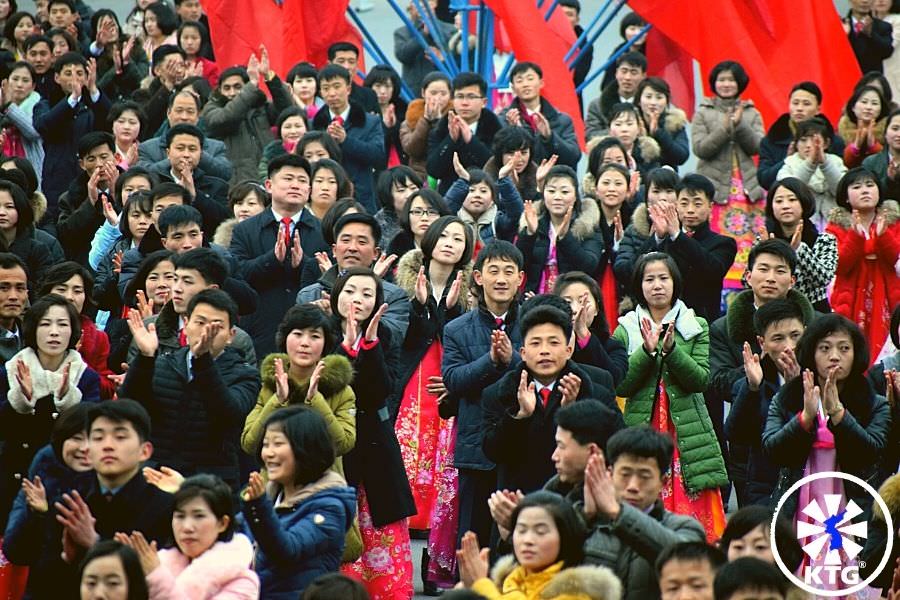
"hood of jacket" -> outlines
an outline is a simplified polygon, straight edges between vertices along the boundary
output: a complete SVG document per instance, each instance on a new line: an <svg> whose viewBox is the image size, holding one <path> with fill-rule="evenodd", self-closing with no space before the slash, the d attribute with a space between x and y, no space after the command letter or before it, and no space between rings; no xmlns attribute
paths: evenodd
<svg viewBox="0 0 900 600"><path fill-rule="evenodd" d="M895 474L885 480L878 491L879 495L884 501L888 508L891 517L896 527L897 519L900 518L900 474ZM884 522L885 518L883 512L879 503L875 502L872 506L873 512L873 518Z"/></svg>
<svg viewBox="0 0 900 600"><path fill-rule="evenodd" d="M828 222L838 226L844 229L849 229L852 225L852 211L839 206L832 209L828 216ZM900 216L900 204L894 200L884 200L877 210L878 215L884 215L887 224L890 225L897 221Z"/></svg>
<svg viewBox="0 0 900 600"><path fill-rule="evenodd" d="M547 600L619 600L622 595L622 584L616 575L607 567L591 565L583 565L562 570L553 577L550 582L541 592L540 598Z"/></svg>
<svg viewBox="0 0 900 600"><path fill-rule="evenodd" d="M407 296L412 299L415 295L415 287L418 273L424 262L424 257L423 252L419 249L414 249L403 255L398 264L395 279L395 284L406 292ZM460 286L459 296L460 300L466 298L469 288L469 284L473 268L471 262L462 269L463 274ZM429 294L432 287L429 280L428 285ZM452 277L457 276L453 272Z"/></svg>
<svg viewBox="0 0 900 600"><path fill-rule="evenodd" d="M690 340L702 333L703 329L694 310L690 308L679 299L663 319L662 323L674 322L676 332L684 340ZM643 319L652 319L648 310L638 304L635 309L623 316L619 317L618 321L628 334L628 345L626 349L629 355L638 350L643 343L643 339L640 329L640 324Z"/></svg>
<svg viewBox="0 0 900 600"><path fill-rule="evenodd" d="M175 578L175 589L179 597L192 598L213 598L226 585L233 580L244 577L258 581L258 577L251 567L255 551L252 542L242 533L235 533L230 541L219 541L194 560L190 560L176 547L158 551L160 565L171 573ZM147 581L153 581L152 572Z"/></svg>
<svg viewBox="0 0 900 600"><path fill-rule="evenodd" d="M320 479L299 488L289 497L282 497L275 507L277 509L291 509L319 493L326 492L337 497L348 507L351 517L355 514L356 500L356 493L354 489L347 486L347 483L343 476L329 469ZM272 481L266 484L269 497L275 499L281 491L281 487Z"/></svg>
<svg viewBox="0 0 900 600"><path fill-rule="evenodd" d="M35 191L28 200L34 213L34 223L39 223L46 214L47 211L48 201L45 195L40 191Z"/></svg>
<svg viewBox="0 0 900 600"><path fill-rule="evenodd" d="M596 200L587 196L583 196L581 202L578 214L574 218L571 224L570 229L571 233L579 240L586 238L598 230L601 217L601 212ZM544 202L537 202L535 205L539 222L544 218L545 214ZM519 230L523 231L527 229L527 225L524 214L520 217Z"/></svg>
<svg viewBox="0 0 900 600"><path fill-rule="evenodd" d="M755 312L753 301L753 290L747 289L737 294L729 306L725 317L729 338L733 341L742 346L745 341L755 347L756 334L753 325L753 316ZM787 299L792 301L800 308L805 324L811 323L815 313L812 305L805 295L793 288L788 291Z"/></svg>
<svg viewBox="0 0 900 600"><path fill-rule="evenodd" d="M213 238L213 243L218 245L226 249L230 247L234 229L238 222L237 218L231 218L220 223L215 232Z"/></svg>
<svg viewBox="0 0 900 600"><path fill-rule="evenodd" d="M354 374L350 361L342 355L331 354L323 357L324 367L320 375L318 389L325 398L333 396L352 383ZM264 357L260 370L263 386L269 389L275 389L275 369L274 362L276 358L282 359L285 365L289 364L288 354L274 353ZM308 389L309 381L301 382L290 376L290 397L291 401L297 400L301 403L305 400Z"/></svg>
<svg viewBox="0 0 900 600"><path fill-rule="evenodd" d="M522 589L525 580L531 580L529 587L538 589L542 588L541 581L549 582L562 570L563 562L557 562L541 571L528 574L525 569L519 565L513 555L506 555L497 560L490 572L490 578L500 590L504 592Z"/></svg>

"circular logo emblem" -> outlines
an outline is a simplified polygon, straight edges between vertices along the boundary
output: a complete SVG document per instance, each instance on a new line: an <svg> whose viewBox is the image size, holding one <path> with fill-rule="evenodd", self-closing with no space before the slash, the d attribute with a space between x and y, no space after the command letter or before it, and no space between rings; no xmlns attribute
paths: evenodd
<svg viewBox="0 0 900 600"><path fill-rule="evenodd" d="M840 472L819 472L800 479L781 497L776 507L770 529L770 543L776 563L785 576L797 586L810 594L827 597L844 597L864 589L882 572L890 557L894 540L894 528L888 507L874 488L858 477ZM813 496L800 511L814 522L797 522L795 531L796 537L810 563L802 567L800 577L789 570L780 555L775 538L775 524L787 500L803 486L822 479L838 479L850 482L865 490L880 507L886 521L887 535L887 547L877 566L865 580L860 580L859 567L864 565L856 561L868 535L868 526L863 510L851 499L846 499L842 494L823 494L819 497ZM841 589L830 589L839 583L848 587ZM785 515L792 520L794 515Z"/></svg>

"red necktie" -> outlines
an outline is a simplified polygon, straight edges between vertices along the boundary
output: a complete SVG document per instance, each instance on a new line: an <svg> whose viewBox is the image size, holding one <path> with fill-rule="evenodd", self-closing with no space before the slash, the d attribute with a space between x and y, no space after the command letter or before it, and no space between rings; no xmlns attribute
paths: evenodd
<svg viewBox="0 0 900 600"><path fill-rule="evenodd" d="M864 28L864 26L863 22L859 21L857 21L854 26L854 32L858 34L862 32Z"/></svg>
<svg viewBox="0 0 900 600"><path fill-rule="evenodd" d="M340 115L338 115L333 118L332 122L337 124L341 126L343 126L344 122L344 118Z"/></svg>
<svg viewBox="0 0 900 600"><path fill-rule="evenodd" d="M684 232L687 237L692 238L694 237L695 233L693 230L685 230Z"/></svg>
<svg viewBox="0 0 900 600"><path fill-rule="evenodd" d="M539 392L542 402L543 407L547 407L551 393L551 388L542 388Z"/></svg>
<svg viewBox="0 0 900 600"><path fill-rule="evenodd" d="M495 321L496 329L503 329L505 322L503 318L495 317Z"/></svg>
<svg viewBox="0 0 900 600"><path fill-rule="evenodd" d="M291 229L292 223L292 219L289 217L284 217L280 220L284 226L284 240L286 248L290 248L292 243Z"/></svg>
<svg viewBox="0 0 900 600"><path fill-rule="evenodd" d="M179 330L178 338L180 347L183 347L187 345L187 341L185 332L184 328L183 328Z"/></svg>

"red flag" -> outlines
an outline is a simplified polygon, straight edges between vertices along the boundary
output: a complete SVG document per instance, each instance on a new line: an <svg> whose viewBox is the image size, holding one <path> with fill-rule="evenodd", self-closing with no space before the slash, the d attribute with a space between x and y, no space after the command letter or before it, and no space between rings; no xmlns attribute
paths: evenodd
<svg viewBox="0 0 900 600"><path fill-rule="evenodd" d="M493 10L496 17L502 22L511 42L517 60L534 62L542 66L544 82L543 94L554 107L570 116L573 120L577 139L583 140L584 126L571 74L563 59L574 40L574 33L569 33L570 42L557 32L559 28L544 21L544 12L538 9L533 2L523 2L519 0L487 0L486 4ZM565 18L562 11L556 10L551 22L558 16Z"/></svg>
<svg viewBox="0 0 900 600"><path fill-rule="evenodd" d="M356 44L362 54L363 46L359 32L348 22L346 16L349 0L285 0L281 3L271 0L203 0L208 17L217 61L223 68L237 64L246 65L251 53L257 52L261 43L268 49L272 69L284 77L292 66L301 61L308 61L320 67L327 62L327 49L333 42L346 41Z"/></svg>
<svg viewBox="0 0 900 600"><path fill-rule="evenodd" d="M651 28L647 35L647 39L645 47L648 65L648 75L662 78L669 84L671 91L671 101L673 105L685 111L689 119L693 117L696 101L695 97L694 66L692 57L657 28Z"/></svg>
<svg viewBox="0 0 900 600"><path fill-rule="evenodd" d="M842 106L861 74L833 3L820 0L717 0L713 2L706 0L630 0L629 5L688 53L700 62L704 76L718 62L729 59L739 61L750 77L750 85L743 96L753 100L768 125L786 111L788 95L792 86L803 80L815 81L823 91L823 111L834 123L840 114Z"/></svg>

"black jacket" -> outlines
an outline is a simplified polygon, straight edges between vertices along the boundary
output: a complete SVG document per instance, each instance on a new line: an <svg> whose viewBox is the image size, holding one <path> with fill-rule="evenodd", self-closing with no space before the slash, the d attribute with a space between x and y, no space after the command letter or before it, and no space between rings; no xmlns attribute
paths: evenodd
<svg viewBox="0 0 900 600"><path fill-rule="evenodd" d="M186 476L202 473L218 475L236 491L240 485L238 456L240 435L246 418L254 406L261 386L258 369L247 365L236 350L228 348L214 361L209 354L190 358L192 377L188 373L188 346L173 352L152 357L141 355L131 364L121 391L122 395L139 401L147 408L151 418L155 462L172 468Z"/></svg>
<svg viewBox="0 0 900 600"><path fill-rule="evenodd" d="M213 239L216 230L221 223L232 216L228 208L228 182L215 176L209 175L198 168L193 171L193 176L196 193L190 204L199 211L203 218L203 227L204 239L209 241ZM171 173L171 165L167 159L149 169L162 181L174 182Z"/></svg>
<svg viewBox="0 0 900 600"><path fill-rule="evenodd" d="M17 233L16 237L8 248L3 248L4 244L0 241L0 251L7 251L16 255L26 264L28 277L29 295L32 301L35 299L36 288L40 285L45 273L55 262L50 249L47 245L40 241L35 226L30 226Z"/></svg>
<svg viewBox="0 0 900 600"><path fill-rule="evenodd" d="M883 74L883 61L892 55L893 49L893 29L891 24L881 19L873 18L870 33L866 34L862 32L856 33L849 15L845 20L851 24L850 30L847 36L860 67L862 73L865 74L874 71Z"/></svg>
<svg viewBox="0 0 900 600"><path fill-rule="evenodd" d="M457 177L453 164L453 154L458 153L460 161L466 169L476 168L481 169L493 155L492 146L494 137L501 128L501 123L494 113L486 109L482 109L475 133L469 142L465 143L461 136L454 142L449 134L448 117L442 117L435 127L433 126L428 138L427 163L427 174L440 180L439 193L445 194Z"/></svg>
<svg viewBox="0 0 900 600"><path fill-rule="evenodd" d="M143 474L139 471L109 499L105 498L97 480L93 481L85 499L95 520L95 529L101 540L112 539L115 533L138 531L142 532L148 541L156 541L160 547L166 547L172 536L171 522L174 505L174 496L145 481Z"/></svg>
<svg viewBox="0 0 900 600"><path fill-rule="evenodd" d="M93 238L97 230L103 223L102 201L99 197L96 205L88 199L88 187L89 175L85 170L80 170L74 181L69 185L68 190L59 197L59 213L57 219L57 236L65 252L66 258L88 267L88 256ZM114 207L120 211L122 207L114 203Z"/></svg>
<svg viewBox="0 0 900 600"><path fill-rule="evenodd" d="M387 403L393 388L394 378L391 367L396 361L396 353L391 344L391 335L388 327L381 325L378 332L378 343L370 349L360 348L356 357L349 356L341 344L336 352L350 358L356 374L352 386L356 396L356 446L342 458L348 485L364 486L374 526L381 527L417 513Z"/></svg>
<svg viewBox="0 0 900 600"><path fill-rule="evenodd" d="M734 261L738 246L733 238L715 233L710 228L708 222L698 226L692 237L680 232L674 241L668 236L658 243L655 236L651 235L648 239L649 248L667 253L672 256L678 266L685 284L682 299L688 307L693 308L696 314L711 323L721 316L721 292L724 278Z"/></svg>
<svg viewBox="0 0 900 600"><path fill-rule="evenodd" d="M279 262L274 255L276 237L281 231L281 223L276 221L271 208L238 224L234 229L230 249L231 254L238 262L238 271L241 277L260 294L260 307L256 312L243 318L240 324L253 338L257 356L263 357L275 351L274 336L278 326L287 310L296 303L296 297L300 289L303 262L296 268L292 267L289 249L283 262ZM304 256L311 257L316 253L327 249L321 231L319 222L309 211L304 210L294 230L294 235L299 235Z"/></svg>
<svg viewBox="0 0 900 600"><path fill-rule="evenodd" d="M556 446L555 439L556 427L555 416L561 405L562 395L558 386L554 387L546 407L537 399L534 412L530 417L519 419L514 418L519 410L518 391L522 370L526 368L523 362L516 368L508 372L496 383L486 389L483 396L484 421L482 446L486 456L497 464L497 489L520 489L526 493L540 489L555 473L551 457ZM587 370L582 366L569 361L559 377L571 372L582 378L578 399L597 398L615 411L619 421L618 428L624 428L624 422L614 399L607 394L600 394ZM610 376L607 382L612 383Z"/></svg>
<svg viewBox="0 0 900 600"><path fill-rule="evenodd" d="M791 122L789 113L784 113L774 122L760 142L759 161L757 179L761 187L770 189L777 179L777 175L784 163L790 145L793 140L795 126ZM843 157L846 142L834 132L826 152ZM827 120L823 115L819 115L820 118Z"/></svg>

